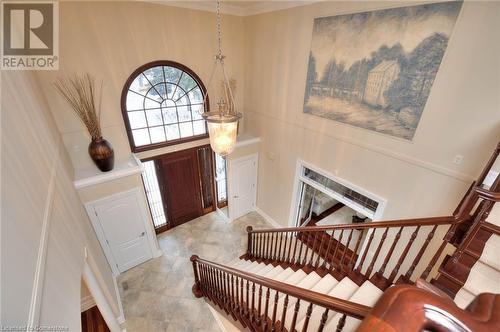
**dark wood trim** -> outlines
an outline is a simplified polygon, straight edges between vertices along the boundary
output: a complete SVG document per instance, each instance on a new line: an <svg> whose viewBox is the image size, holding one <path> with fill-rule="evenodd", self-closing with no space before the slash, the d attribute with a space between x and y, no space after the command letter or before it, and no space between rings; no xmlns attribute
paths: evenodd
<svg viewBox="0 0 500 332"><path fill-rule="evenodd" d="M121 97L121 107L122 115L130 147L132 152L141 152L156 149L163 147L180 144L197 140L208 138L208 133L203 135L188 137L166 142L155 143L144 146L135 147L132 132L128 119L126 105L126 100L128 91L134 79L140 74L147 69L159 66L168 66L177 68L189 74L194 79L201 89L203 94L205 94L207 90L200 77L192 70L188 67L180 63L169 60L157 60L144 64L133 71L126 81L122 90ZM207 95L204 112L209 112L209 98Z"/></svg>
<svg viewBox="0 0 500 332"><path fill-rule="evenodd" d="M320 293L315 292L302 288L270 279L251 273L239 270L210 261L202 259L195 255L193 255L190 260L198 265L204 265L229 274L246 280L262 286L276 290L281 293L290 295L304 301L318 305L333 311L340 312L356 318L361 319L368 315L370 308L364 305L337 298Z"/></svg>
<svg viewBox="0 0 500 332"><path fill-rule="evenodd" d="M453 224L459 222L452 216L440 216L442 217L418 218L414 219L396 220L374 222L370 222L354 224L344 224L340 225L318 226L295 227L281 228L276 228L253 230L250 232L255 234L260 233L266 233L289 232L297 231L304 232L315 232L346 229L359 229L357 230L365 229L378 228L408 226L431 226L438 225Z"/></svg>
<svg viewBox="0 0 500 332"><path fill-rule="evenodd" d="M81 313L81 332L108 332L110 331L106 323L97 306L93 306L93 307Z"/></svg>
<svg viewBox="0 0 500 332"><path fill-rule="evenodd" d="M496 330L500 323L500 295L486 293L478 295L465 310L459 308L452 299L430 285L426 285L421 281L417 281L417 286L400 285L389 288L377 302L367 318L361 324L356 331L361 332L369 332L376 331L383 332L406 331L410 332L425 331L447 332L472 331L483 332Z"/></svg>

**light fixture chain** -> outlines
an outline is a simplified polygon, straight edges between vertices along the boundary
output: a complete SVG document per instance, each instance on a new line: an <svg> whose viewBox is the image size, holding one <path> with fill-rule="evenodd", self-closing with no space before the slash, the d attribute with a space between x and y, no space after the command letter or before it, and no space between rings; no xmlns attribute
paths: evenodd
<svg viewBox="0 0 500 332"><path fill-rule="evenodd" d="M223 61L221 43L222 38L221 35L221 24L220 5L220 0L218 0L217 3L217 26L218 44L218 52L219 60L222 61Z"/></svg>

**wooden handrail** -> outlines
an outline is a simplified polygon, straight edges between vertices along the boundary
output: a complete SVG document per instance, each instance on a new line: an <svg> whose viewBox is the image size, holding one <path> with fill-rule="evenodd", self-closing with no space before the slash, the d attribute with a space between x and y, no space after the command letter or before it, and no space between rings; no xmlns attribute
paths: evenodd
<svg viewBox="0 0 500 332"><path fill-rule="evenodd" d="M302 288L280 282L251 273L239 270L210 261L201 258L194 254L190 259L194 263L207 265L216 269L238 277L262 286L276 290L281 293L286 294L307 302L315 304L333 311L342 313L355 318L362 319L367 316L371 308L367 306L315 292Z"/></svg>
<svg viewBox="0 0 500 332"><path fill-rule="evenodd" d="M475 187L475 191L479 196L480 197L486 200L497 202L500 202L500 192L497 192L486 189L482 187Z"/></svg>
<svg viewBox="0 0 500 332"><path fill-rule="evenodd" d="M349 229L370 229L375 228L398 227L424 226L428 226L452 224L460 222L460 220L453 216L440 216L442 217L420 218L399 220L381 221L350 224L345 224L322 226L291 227L283 228L272 228L253 230L254 229L247 231L254 234L263 233L290 232L322 232L334 230Z"/></svg>
<svg viewBox="0 0 500 332"><path fill-rule="evenodd" d="M377 302L367 318L358 327L357 332L392 332L396 331L415 332L426 331L449 332L483 332L496 330L500 323L500 295L496 295L487 293L481 294L464 310L460 309L451 298L439 291L432 290L432 286L421 286L417 281L417 287L408 285L397 285L387 290Z"/></svg>

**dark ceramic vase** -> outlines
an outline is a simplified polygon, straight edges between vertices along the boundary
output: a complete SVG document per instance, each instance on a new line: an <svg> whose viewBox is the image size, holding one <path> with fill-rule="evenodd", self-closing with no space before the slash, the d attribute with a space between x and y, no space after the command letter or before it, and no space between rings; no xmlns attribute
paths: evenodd
<svg viewBox="0 0 500 332"><path fill-rule="evenodd" d="M98 168L103 172L107 172L112 170L114 166L114 152L111 144L106 140L101 137L97 139L93 139L89 145L88 150L90 156Z"/></svg>

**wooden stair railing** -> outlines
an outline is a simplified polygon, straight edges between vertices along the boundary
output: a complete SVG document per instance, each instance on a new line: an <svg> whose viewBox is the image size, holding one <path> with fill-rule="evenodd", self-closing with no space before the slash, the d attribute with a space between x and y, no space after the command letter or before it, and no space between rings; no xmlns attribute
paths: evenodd
<svg viewBox="0 0 500 332"><path fill-rule="evenodd" d="M500 325L500 295L488 293L479 294L465 310L459 308L450 297L428 284L417 281L417 286L399 285L392 287L384 292L371 311L358 328L356 332L393 332L397 331L414 332L428 331L443 332L484 332L497 330Z"/></svg>
<svg viewBox="0 0 500 332"><path fill-rule="evenodd" d="M461 240L456 243L456 249L452 255L447 255L439 269L439 275L430 282L435 285L447 293L449 296L454 297L459 290L464 286L471 270L482 254L485 245L491 236L500 236L500 227L486 221L495 204L500 201L500 175L494 182L490 189L479 187L473 188L474 194L479 200L476 210L470 218L471 222L468 228L464 228L461 236Z"/></svg>
<svg viewBox="0 0 500 332"><path fill-rule="evenodd" d="M330 314L340 313L345 316L339 320L337 331L341 331L347 316L359 319L366 317L371 308L363 305L322 294L270 279L205 260L193 255L190 259L193 265L195 281L193 292L196 297L205 297L241 323L246 328L252 331L286 331L281 322L286 322L287 304L292 297L299 299L295 302L293 315L291 323L290 331L295 331L297 316L301 305L307 305L306 319L301 331L307 331L313 305L319 306L325 309L321 319L319 331L322 330ZM278 302L282 300L283 308L281 317L277 317Z"/></svg>
<svg viewBox="0 0 500 332"><path fill-rule="evenodd" d="M247 253L242 258L268 263L278 264L295 269L313 270L322 275L329 273L339 280L346 276L359 285L369 279L381 289L385 289L395 282L397 277L405 282L409 282L439 226L447 227L460 221L452 216L441 217L427 218L339 225L266 229L253 230L251 226L247 227L248 239ZM445 246L441 246L434 254L420 276L425 279L436 263ZM408 254L412 248L417 237L423 233L426 238L414 257ZM377 263L382 248L386 248L384 258ZM355 231L359 232L357 240L353 241L353 235ZM401 266L409 266L404 273L400 273ZM321 235L326 232L332 232L328 238ZM430 228L426 235L423 231L425 227ZM401 245L397 254L395 249L398 244ZM392 266L390 273L386 267Z"/></svg>

